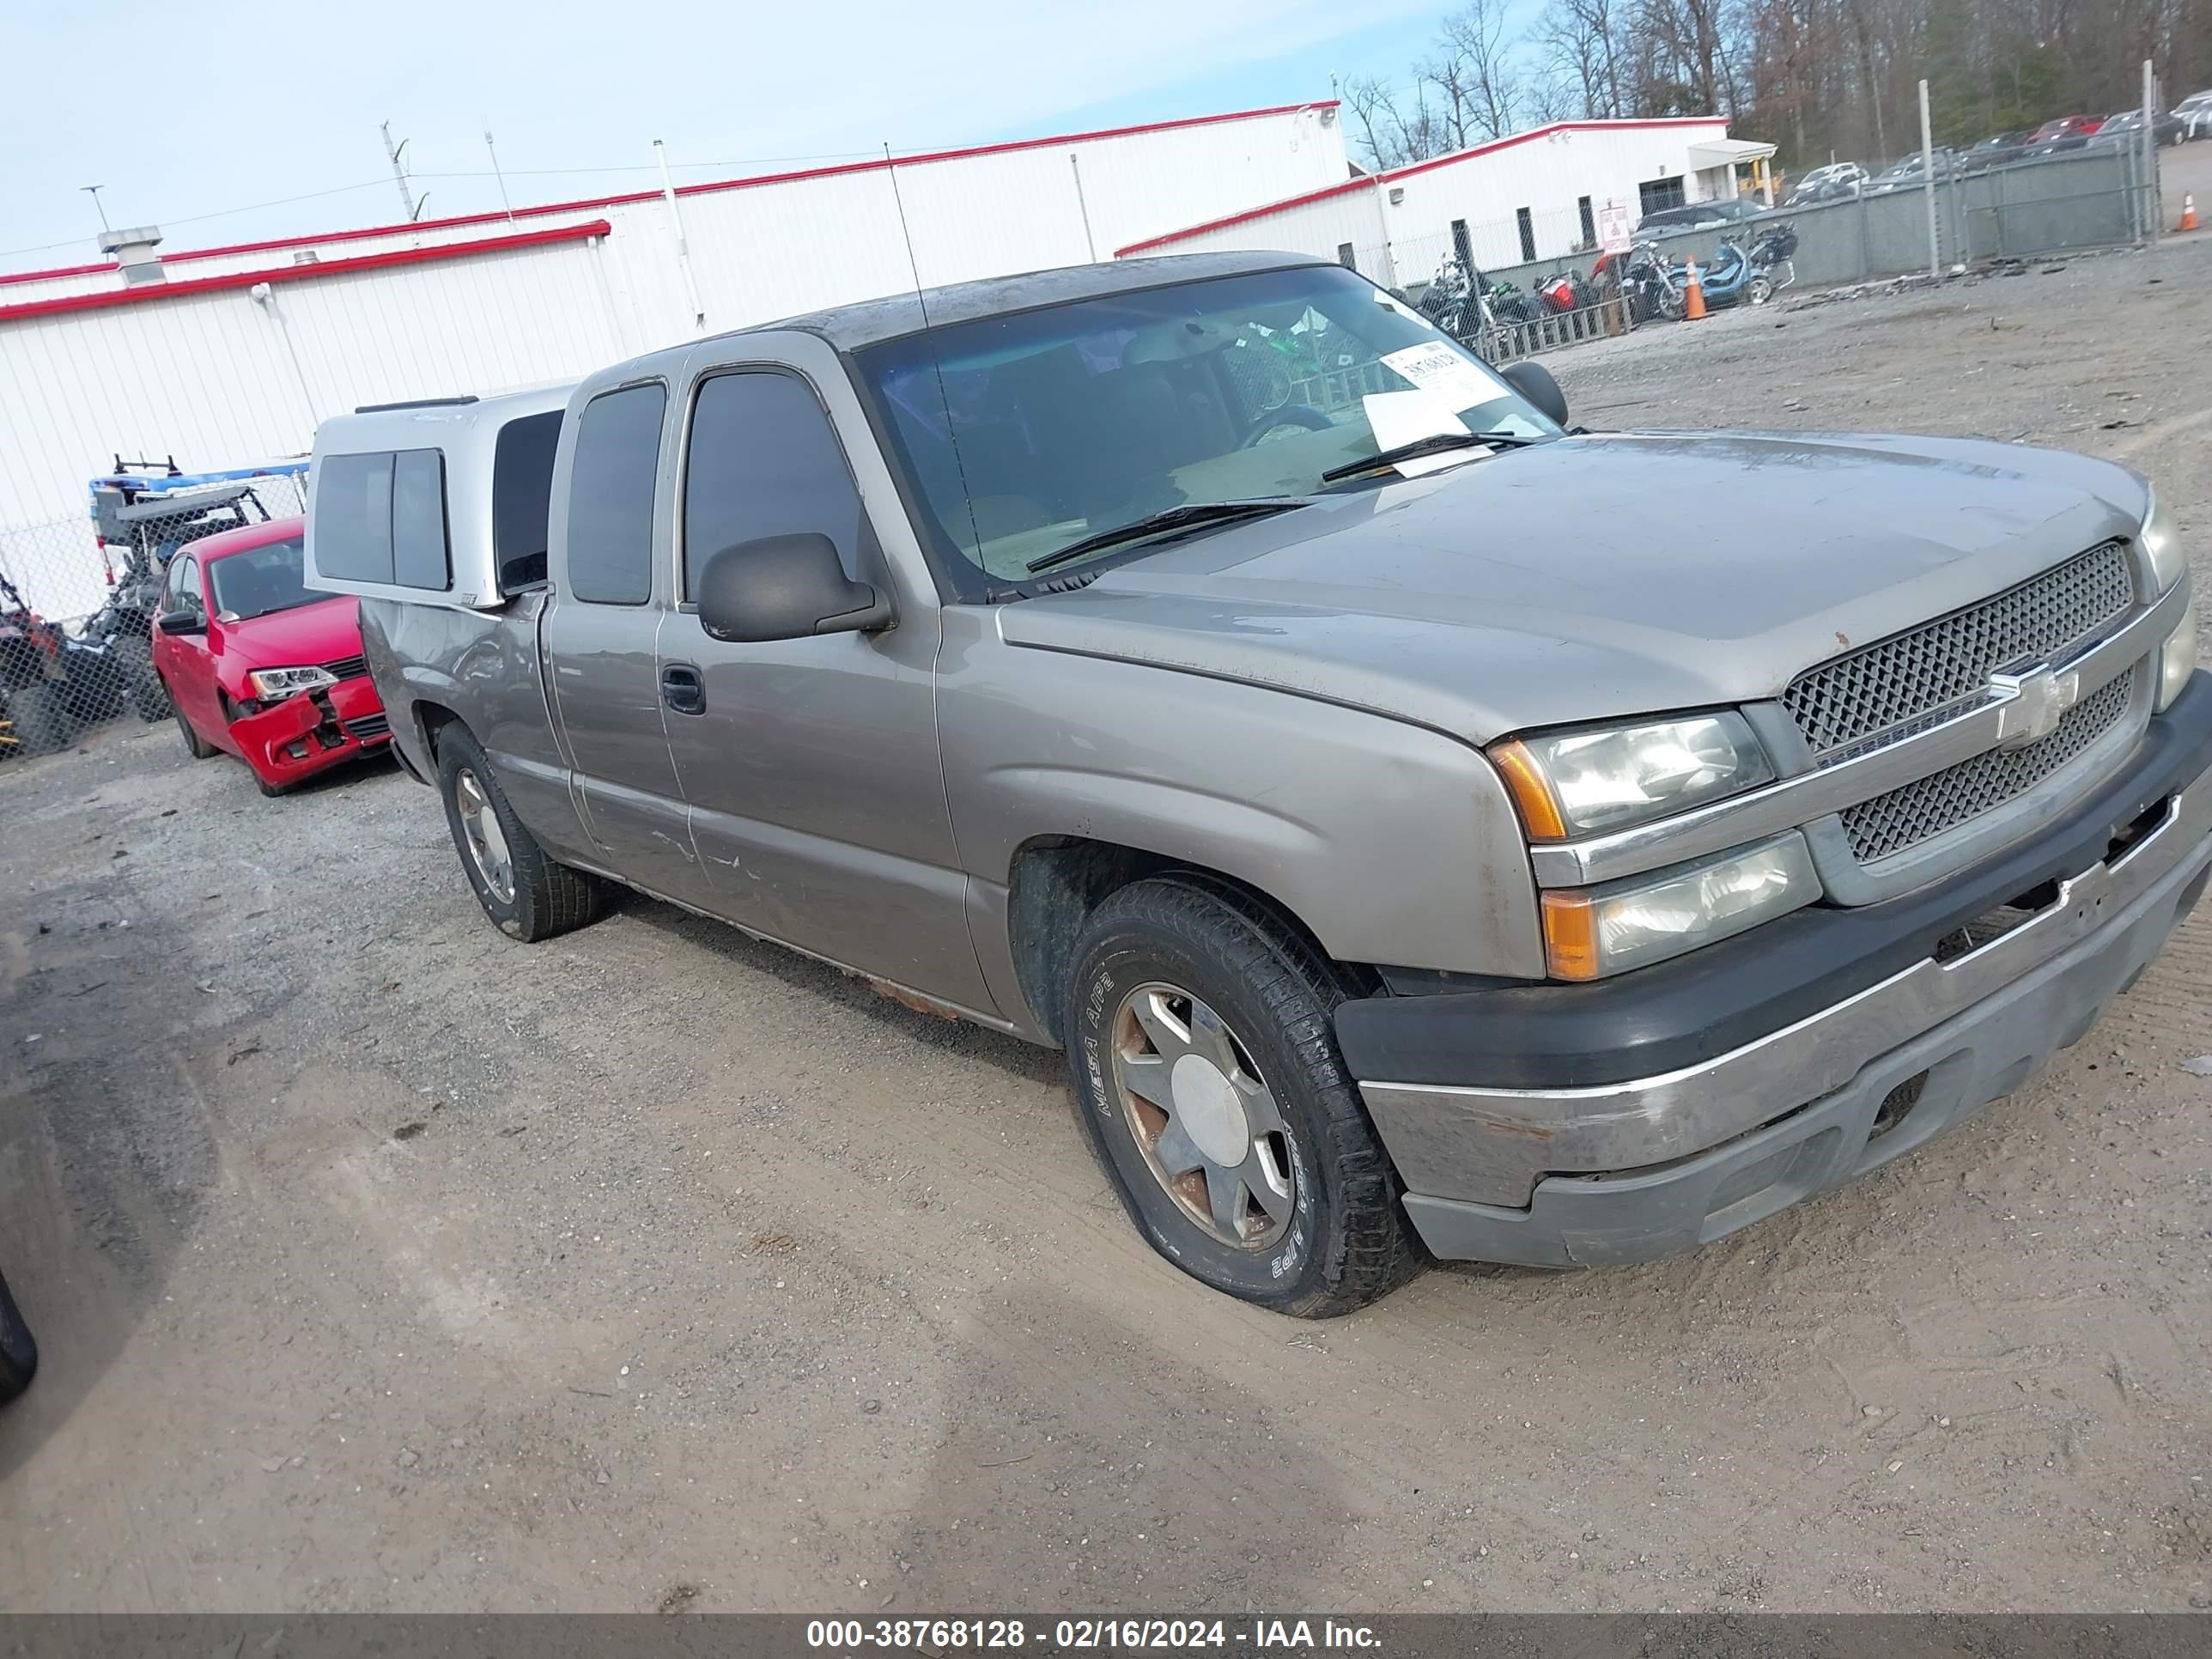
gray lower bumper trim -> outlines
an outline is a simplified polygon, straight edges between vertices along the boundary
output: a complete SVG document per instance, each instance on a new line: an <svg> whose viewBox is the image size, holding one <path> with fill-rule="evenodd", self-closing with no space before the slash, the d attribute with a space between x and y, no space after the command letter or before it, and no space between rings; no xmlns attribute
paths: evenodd
<svg viewBox="0 0 2212 1659"><path fill-rule="evenodd" d="M1849 1083L1787 1117L1717 1148L1653 1169L1589 1177L1549 1177L1536 1183L1529 1207L1519 1210L1408 1193L1406 1209L1428 1247L1438 1256L1560 1267L1631 1263L1692 1249L1861 1175L1931 1139L2022 1085L2057 1051L2075 1042L2154 957L2205 887L2212 847L2200 833L2190 854L2083 939L1977 1004L1864 1066ZM1924 1072L1925 1081L1910 1108L1877 1135L1875 1123L1887 1097Z"/></svg>

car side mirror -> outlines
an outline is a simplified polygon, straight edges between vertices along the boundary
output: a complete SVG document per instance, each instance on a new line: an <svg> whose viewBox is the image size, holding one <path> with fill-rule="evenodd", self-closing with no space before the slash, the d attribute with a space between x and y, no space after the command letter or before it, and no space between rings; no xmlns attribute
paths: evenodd
<svg viewBox="0 0 2212 1659"><path fill-rule="evenodd" d="M190 611L179 610L162 613L156 617L155 625L161 633L171 635L204 635L208 629L204 618Z"/></svg>
<svg viewBox="0 0 2212 1659"><path fill-rule="evenodd" d="M701 572L696 599L701 623L709 636L729 642L763 642L842 632L870 631L890 626L894 619L891 604L872 586L846 575L835 544L825 535L809 532L759 538L725 548L710 556Z"/></svg>
<svg viewBox="0 0 2212 1659"><path fill-rule="evenodd" d="M1562 390L1550 372L1534 361L1525 359L1511 363L1499 372L1504 379L1531 404L1557 424L1565 427L1568 421L1568 404Z"/></svg>

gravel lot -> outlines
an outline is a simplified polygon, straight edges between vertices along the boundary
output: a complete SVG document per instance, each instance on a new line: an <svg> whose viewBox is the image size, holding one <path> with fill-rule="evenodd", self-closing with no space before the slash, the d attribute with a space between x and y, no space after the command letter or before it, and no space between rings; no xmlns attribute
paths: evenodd
<svg viewBox="0 0 2212 1659"><path fill-rule="evenodd" d="M1057 1057L913 1012L827 970L649 902L544 947L505 941L471 902L431 793L379 769L265 803L234 763L187 761L171 729L112 726L83 750L0 770L0 872L15 900L0 929L0 1261L46 1345L44 1376L0 1420L0 1606L23 1610L477 1608L922 1610L2168 1608L2212 1605L2212 1083L2179 1068L2212 1047L2212 916L2204 916L2052 1073L1919 1155L1683 1261L1582 1275L1441 1270L1354 1319L1305 1327L1212 1296L1143 1249L1077 1139ZM2212 533L2211 240L2008 278L1708 320L1558 359L1578 416L1600 425L1919 428L2072 446L2148 471L2199 538ZM1691 537L1728 502L1658 502L1635 534Z"/></svg>

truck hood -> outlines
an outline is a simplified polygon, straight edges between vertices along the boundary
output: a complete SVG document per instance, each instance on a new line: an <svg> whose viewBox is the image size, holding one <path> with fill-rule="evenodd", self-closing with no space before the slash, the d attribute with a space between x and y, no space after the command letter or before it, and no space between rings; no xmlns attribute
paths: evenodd
<svg viewBox="0 0 2212 1659"><path fill-rule="evenodd" d="M2146 485L2122 468L2076 455L1980 441L1850 435L1650 433L1571 437L1375 488L1316 497L1311 507L1170 545L1109 569L1088 587L1005 605L999 623L1009 645L1103 656L1260 684L1385 713L1480 742L1540 726L1772 698L1808 666L2000 591L2109 538L2133 536L2148 506Z"/></svg>

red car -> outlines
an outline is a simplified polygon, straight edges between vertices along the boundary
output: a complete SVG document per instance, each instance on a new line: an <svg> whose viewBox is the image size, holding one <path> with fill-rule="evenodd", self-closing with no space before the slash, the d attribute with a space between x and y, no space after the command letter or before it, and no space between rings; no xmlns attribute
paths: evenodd
<svg viewBox="0 0 2212 1659"><path fill-rule="evenodd" d="M2032 134L2027 141L2031 145L2064 137L2085 137L2094 134L2102 124L2102 118L2086 114L2075 114L2053 118L2045 123Z"/></svg>
<svg viewBox="0 0 2212 1659"><path fill-rule="evenodd" d="M264 794L276 795L315 773L388 750L389 723L362 657L356 599L311 591L303 585L303 520L294 516L219 534L185 545L173 556L165 579L153 632L154 664L170 695L186 747L196 759L225 750L246 762Z"/></svg>

